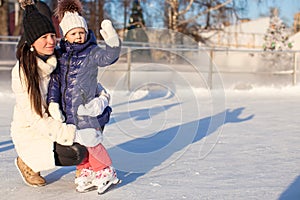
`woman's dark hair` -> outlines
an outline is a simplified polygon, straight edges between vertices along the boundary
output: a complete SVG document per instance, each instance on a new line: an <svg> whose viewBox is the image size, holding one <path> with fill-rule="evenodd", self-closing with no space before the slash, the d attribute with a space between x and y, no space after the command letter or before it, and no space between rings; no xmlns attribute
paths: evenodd
<svg viewBox="0 0 300 200"><path fill-rule="evenodd" d="M31 103L31 105L36 112L36 113L42 117L42 98L40 88L40 79L38 67L37 62L37 55L36 51L30 51L30 47L25 43L24 44L19 46L17 49L17 59L19 60L19 64L20 68L19 69L20 79L22 75L26 77L25 78L27 89Z"/></svg>

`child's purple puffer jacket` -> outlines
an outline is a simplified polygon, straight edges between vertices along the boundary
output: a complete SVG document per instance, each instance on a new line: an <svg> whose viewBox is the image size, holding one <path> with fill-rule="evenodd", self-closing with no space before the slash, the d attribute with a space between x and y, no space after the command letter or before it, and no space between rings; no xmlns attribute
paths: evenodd
<svg viewBox="0 0 300 200"><path fill-rule="evenodd" d="M89 30L87 41L83 44L70 43L61 39L58 59L59 63L56 70L52 73L48 93L48 102L56 102L60 104L61 108L65 115L67 124L72 124L76 125L78 129L89 128L96 128L104 126L109 120L111 108L107 107L102 114L96 117L82 116L78 116L77 112L79 105L88 103L90 101L95 97L99 96L99 91L97 88L97 83L98 67L104 67L112 64L118 60L121 48L119 47L112 48L106 45L106 49L100 48L97 44L96 38L91 30Z"/></svg>

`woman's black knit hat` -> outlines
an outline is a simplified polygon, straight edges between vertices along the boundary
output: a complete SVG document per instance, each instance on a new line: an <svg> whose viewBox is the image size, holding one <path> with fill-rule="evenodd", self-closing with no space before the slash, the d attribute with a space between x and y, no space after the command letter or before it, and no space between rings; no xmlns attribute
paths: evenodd
<svg viewBox="0 0 300 200"><path fill-rule="evenodd" d="M24 9L23 23L25 40L29 46L33 44L35 40L36 40L43 35L49 33L56 33L55 29L51 21L44 15L40 13L34 4L24 5Z"/></svg>

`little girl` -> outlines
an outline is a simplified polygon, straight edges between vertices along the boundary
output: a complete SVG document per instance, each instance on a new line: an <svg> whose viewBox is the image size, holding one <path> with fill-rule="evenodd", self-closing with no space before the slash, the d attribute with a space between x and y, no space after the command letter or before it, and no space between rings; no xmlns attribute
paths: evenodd
<svg viewBox="0 0 300 200"><path fill-rule="evenodd" d="M101 24L101 28L100 32L105 41L106 45L105 49L100 48L97 43L94 33L88 29L85 19L81 16L82 6L79 0L60 0L56 10L56 14L60 22L60 30L62 38L60 42L60 47L59 64L56 70L52 75L49 87L48 98L49 106L48 110L52 117L61 121L65 119L67 124L72 124L76 125L78 129L85 129L94 128L98 135L96 138L86 138L82 133L80 138L75 138L75 141L87 147L89 155L81 164L77 166L75 183L77 184L76 190L79 192L84 192L96 187L99 194L103 193L111 184L117 184L119 180L113 167L111 166L112 162L106 150L102 144L102 134L104 126L109 120L111 109L108 105L109 103L109 96L106 92L97 82L98 66L103 67L113 64L118 59L120 52L120 41L116 32L109 20L104 20Z"/></svg>

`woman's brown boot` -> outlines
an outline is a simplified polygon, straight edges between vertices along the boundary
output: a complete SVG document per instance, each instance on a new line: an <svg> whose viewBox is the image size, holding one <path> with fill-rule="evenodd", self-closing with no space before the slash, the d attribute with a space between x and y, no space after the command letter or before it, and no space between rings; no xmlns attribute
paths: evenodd
<svg viewBox="0 0 300 200"><path fill-rule="evenodd" d="M35 172L28 166L24 163L20 157L17 157L15 161L16 166L22 177L24 182L28 185L34 187L38 187L46 185L46 181L45 180L40 174L40 172Z"/></svg>

